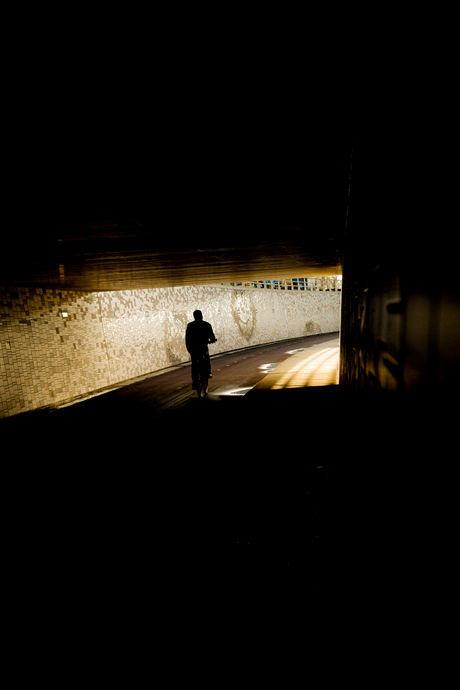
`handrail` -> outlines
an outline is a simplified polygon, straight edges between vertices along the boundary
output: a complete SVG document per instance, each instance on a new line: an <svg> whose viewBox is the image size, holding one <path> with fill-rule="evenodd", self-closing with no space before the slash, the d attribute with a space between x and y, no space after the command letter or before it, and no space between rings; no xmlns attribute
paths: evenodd
<svg viewBox="0 0 460 690"><path fill-rule="evenodd" d="M297 278L257 281L249 281L222 283L221 286L235 287L249 289L262 289L283 290L306 291L342 291L342 276L327 276L325 277L303 278Z"/></svg>

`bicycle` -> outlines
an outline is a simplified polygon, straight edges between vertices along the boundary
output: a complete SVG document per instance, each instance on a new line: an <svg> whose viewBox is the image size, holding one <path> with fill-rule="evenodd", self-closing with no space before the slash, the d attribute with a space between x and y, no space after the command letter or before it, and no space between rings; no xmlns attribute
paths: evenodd
<svg viewBox="0 0 460 690"><path fill-rule="evenodd" d="M205 397L208 392L208 368L206 355L202 355L199 360L197 370L198 370L197 391L198 397Z"/></svg>
<svg viewBox="0 0 460 690"><path fill-rule="evenodd" d="M197 368L198 377L197 384L197 391L198 397L204 397L208 394L209 366L209 352L200 356ZM213 340L209 340L210 344L217 342L217 338Z"/></svg>

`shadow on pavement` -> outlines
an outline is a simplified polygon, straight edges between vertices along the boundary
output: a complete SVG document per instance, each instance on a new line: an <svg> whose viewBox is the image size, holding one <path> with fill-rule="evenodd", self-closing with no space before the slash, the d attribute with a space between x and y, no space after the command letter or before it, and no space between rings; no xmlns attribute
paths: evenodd
<svg viewBox="0 0 460 690"><path fill-rule="evenodd" d="M398 586L437 543L427 487L437 483L433 465L440 433L448 434L449 422L438 419L434 428L424 400L395 402L394 398L354 395L334 386L315 389L287 389L243 397L191 398L184 408L151 418L141 404L123 409L107 395L55 412L42 412L9 421L8 430L14 451L3 466L3 485L7 487L8 527L17 582L35 601L60 596L88 597L129 585L141 589L163 573L166 587L171 574L199 572L204 563L220 564L225 569L259 567L296 569L310 586L322 591L371 591L385 583L386 592Z"/></svg>

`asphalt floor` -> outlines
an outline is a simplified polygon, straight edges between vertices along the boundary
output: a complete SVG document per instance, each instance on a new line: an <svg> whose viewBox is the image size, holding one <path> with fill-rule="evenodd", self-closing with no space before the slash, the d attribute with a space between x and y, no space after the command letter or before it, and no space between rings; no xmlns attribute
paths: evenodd
<svg viewBox="0 0 460 690"><path fill-rule="evenodd" d="M181 580L199 582L204 566L219 574L279 571L300 574L304 585L319 592L375 592L385 582L385 592L395 591L434 539L423 491L439 439L427 426L426 400L412 406L347 392L337 385L257 389L258 383L301 351L334 345L338 334L323 334L213 357L208 398L200 399L191 388L190 367L179 367L66 407L38 411L2 421L0 429L6 460L2 466L6 513L6 532L12 551L9 561L16 582L29 602L96 599L145 592L154 579L167 588Z"/></svg>

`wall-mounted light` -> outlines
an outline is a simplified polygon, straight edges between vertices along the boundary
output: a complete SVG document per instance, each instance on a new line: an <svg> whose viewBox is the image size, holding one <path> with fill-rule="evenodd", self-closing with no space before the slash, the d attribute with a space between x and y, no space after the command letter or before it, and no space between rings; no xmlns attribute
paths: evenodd
<svg viewBox="0 0 460 690"><path fill-rule="evenodd" d="M68 317L68 312L64 311L61 312L61 313L64 318Z"/></svg>

